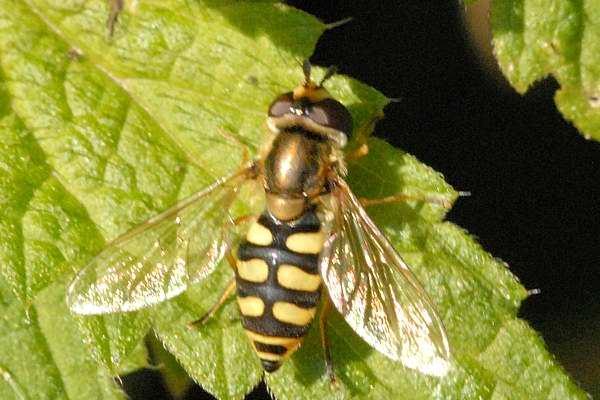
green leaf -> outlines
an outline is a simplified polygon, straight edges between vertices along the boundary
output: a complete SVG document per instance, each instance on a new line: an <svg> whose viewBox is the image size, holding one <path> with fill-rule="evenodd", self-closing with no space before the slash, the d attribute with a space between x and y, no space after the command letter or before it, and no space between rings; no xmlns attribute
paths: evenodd
<svg viewBox="0 0 600 400"><path fill-rule="evenodd" d="M105 27L106 10L103 2L47 0L0 0L0 205L0 305L4 317L0 323L0 398L33 398L109 399L122 397L109 376L146 365L144 350L139 346L151 329L192 378L220 399L241 399L264 375L240 325L234 298L201 330L189 330L186 324L202 315L218 297L233 273L224 264L209 278L177 298L145 311L101 317L72 317L64 304L66 286L76 271L118 235L239 166L244 151L231 136L246 144L254 156L265 134L265 109L275 96L295 86L303 76L297 62L307 57L325 26L304 13L274 2L164 0L132 2L122 15L113 40L107 39ZM325 375L317 325L312 329L303 347L276 373L265 378L277 398L461 398L585 398L554 361L534 332L515 316L526 292L503 264L486 253L461 229L442 221L446 210L433 203L408 202L401 204L373 207L368 210L410 264L435 302L447 328L454 358L452 372L440 380L405 369L373 351L334 313L328 324L339 387L333 389ZM372 197L403 193L449 201L457 196L439 174L380 140L370 139L371 154L351 164L349 180L357 194ZM333 94L349 107L357 126L363 126L382 110L388 100L376 91L346 77L336 76L327 84Z"/></svg>
<svg viewBox="0 0 600 400"><path fill-rule="evenodd" d="M148 346L152 354L153 361L155 362L160 370L165 386L167 387L170 394L176 399L183 397L191 386L192 386L193 382L189 376L177 361L174 356L165 349L155 336L150 335L147 340Z"/></svg>
<svg viewBox="0 0 600 400"><path fill-rule="evenodd" d="M570 1L557 0L493 0L491 17L496 57L504 74L516 90L523 93L534 83L550 75L554 76L561 87L555 95L556 104L565 117L571 121L586 138L600 140L600 2L596 0Z"/></svg>
<svg viewBox="0 0 600 400"><path fill-rule="evenodd" d="M54 177L36 140L15 114L7 106L0 118L0 191L2 195L0 202L0 240L1 252L0 305L2 316L0 324L0 398L5 399L64 399L68 398L119 399L123 397L107 371L97 365L82 343L78 326L68 311L64 300L66 277L72 275L72 263L80 263L94 251L97 234L81 206ZM0 86L5 89L11 83L3 77ZM5 92L1 99L11 99Z"/></svg>

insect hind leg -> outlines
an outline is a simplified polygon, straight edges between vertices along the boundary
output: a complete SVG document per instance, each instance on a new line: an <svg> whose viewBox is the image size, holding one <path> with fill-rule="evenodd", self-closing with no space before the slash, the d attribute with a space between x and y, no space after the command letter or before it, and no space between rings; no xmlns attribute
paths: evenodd
<svg viewBox="0 0 600 400"><path fill-rule="evenodd" d="M326 372L332 385L337 386L337 378L335 374L331 352L329 340L327 334L327 326L326 322L331 310L331 302L328 296L324 294L323 299L324 297L321 313L319 317L319 327L321 338L321 342L324 354Z"/></svg>
<svg viewBox="0 0 600 400"><path fill-rule="evenodd" d="M117 22L118 22L118 18L123 9L124 5L123 0L108 0L109 10L109 15L106 23L107 25L109 37L112 37L114 33L114 29Z"/></svg>
<svg viewBox="0 0 600 400"><path fill-rule="evenodd" d="M235 280L233 277L229 282L227 286L219 298L203 316L197 320L188 323L188 329L197 328L203 325L221 308L231 295L236 287Z"/></svg>

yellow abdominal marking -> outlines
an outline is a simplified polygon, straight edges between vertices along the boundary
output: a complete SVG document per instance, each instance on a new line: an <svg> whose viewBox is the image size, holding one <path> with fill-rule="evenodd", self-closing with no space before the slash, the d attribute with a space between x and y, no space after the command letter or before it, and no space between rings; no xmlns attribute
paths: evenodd
<svg viewBox="0 0 600 400"><path fill-rule="evenodd" d="M250 228L248 232L246 237L247 241L253 244L262 246L266 246L271 245L273 241L273 237L269 229L268 229L256 221Z"/></svg>
<svg viewBox="0 0 600 400"><path fill-rule="evenodd" d="M280 345L289 348L299 344L300 340L299 338L282 337L272 336L267 336L259 334L249 330L245 330L248 337L253 341L261 342L266 344L275 345Z"/></svg>
<svg viewBox="0 0 600 400"><path fill-rule="evenodd" d="M252 259L245 261L238 261L237 270L240 277L245 280L248 281L259 283L265 282L268 277L268 267L265 261L261 259Z"/></svg>
<svg viewBox="0 0 600 400"><path fill-rule="evenodd" d="M279 321L299 326L304 326L310 323L313 319L316 312L316 307L306 309L287 302L274 302L272 309L273 316Z"/></svg>
<svg viewBox="0 0 600 400"><path fill-rule="evenodd" d="M258 351L257 350L257 354L260 359L262 359L272 361L280 361L283 357L283 355Z"/></svg>
<svg viewBox="0 0 600 400"><path fill-rule="evenodd" d="M253 317L257 317L261 316L264 312L265 307L264 303L260 298L253 296L246 297L238 297L237 299L239 307L241 312L244 316Z"/></svg>
<svg viewBox="0 0 600 400"><path fill-rule="evenodd" d="M280 285L288 289L303 291L315 291L320 287L321 283L320 275L316 274L310 274L295 266L284 264L278 267L277 276L277 280Z"/></svg>
<svg viewBox="0 0 600 400"><path fill-rule="evenodd" d="M323 247L325 240L325 236L323 231L317 231L319 232L303 233L298 233L288 236L286 243L287 248L298 253L309 254L316 254L320 253Z"/></svg>

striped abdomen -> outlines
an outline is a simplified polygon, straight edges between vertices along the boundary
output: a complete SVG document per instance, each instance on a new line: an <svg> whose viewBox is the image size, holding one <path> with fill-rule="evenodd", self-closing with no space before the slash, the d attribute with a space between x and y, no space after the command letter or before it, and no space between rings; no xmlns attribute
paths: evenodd
<svg viewBox="0 0 600 400"><path fill-rule="evenodd" d="M312 322L320 296L321 280L318 269L318 257L324 242L324 236L321 230L320 222L314 210L309 210L294 222L281 222L266 212L250 227L245 241L239 246L236 277L238 302L242 316L243 325L260 359L264 369L269 372L275 371L300 345Z"/></svg>

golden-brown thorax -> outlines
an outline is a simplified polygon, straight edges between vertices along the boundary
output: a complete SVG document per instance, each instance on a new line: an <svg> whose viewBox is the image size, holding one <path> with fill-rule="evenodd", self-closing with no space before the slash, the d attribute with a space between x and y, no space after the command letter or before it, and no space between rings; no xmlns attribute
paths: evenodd
<svg viewBox="0 0 600 400"><path fill-rule="evenodd" d="M265 189L267 194L267 207L273 216L281 220L289 220L301 215L305 208L310 204L311 200L325 192L326 180L330 167L330 161L331 145L325 139L301 129L291 129L279 133L273 141L270 149L264 160Z"/></svg>

